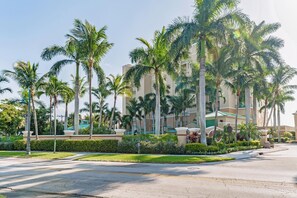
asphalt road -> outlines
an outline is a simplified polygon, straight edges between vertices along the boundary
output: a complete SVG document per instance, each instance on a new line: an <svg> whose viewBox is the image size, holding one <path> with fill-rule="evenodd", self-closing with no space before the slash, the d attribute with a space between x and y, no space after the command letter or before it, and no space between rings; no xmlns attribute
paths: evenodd
<svg viewBox="0 0 297 198"><path fill-rule="evenodd" d="M150 197L217 197L221 198L228 197L252 198L273 197L297 198L297 144L293 145L285 145L289 150L267 154L256 158L224 162L195 165L142 164L90 162L83 162L66 160L50 161L46 161L26 159L0 158L0 193L10 197L122 197L130 198L139 197L143 198Z"/></svg>

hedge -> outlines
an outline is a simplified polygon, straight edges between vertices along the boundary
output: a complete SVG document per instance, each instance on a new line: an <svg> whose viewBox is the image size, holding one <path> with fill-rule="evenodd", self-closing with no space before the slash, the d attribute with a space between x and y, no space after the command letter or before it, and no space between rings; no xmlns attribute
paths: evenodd
<svg viewBox="0 0 297 198"><path fill-rule="evenodd" d="M201 154L206 153L204 154L212 153L216 153L220 151L218 150L220 150L218 146L206 146L205 144L197 143L189 143L191 144L186 144L185 149L186 153L189 154Z"/></svg>
<svg viewBox="0 0 297 198"><path fill-rule="evenodd" d="M56 150L58 151L73 152L106 152L113 153L117 152L118 142L118 140L57 140L57 146ZM53 149L54 144L54 140L32 140L31 143L31 150L40 151L52 151ZM3 150L25 150L26 146L25 141L21 140L17 141L15 141L9 148L11 149L5 149L3 143L0 144L0 149Z"/></svg>

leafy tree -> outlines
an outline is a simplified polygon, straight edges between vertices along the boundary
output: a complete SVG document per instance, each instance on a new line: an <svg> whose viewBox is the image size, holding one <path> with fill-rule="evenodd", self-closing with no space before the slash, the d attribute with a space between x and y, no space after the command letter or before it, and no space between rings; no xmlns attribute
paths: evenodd
<svg viewBox="0 0 297 198"><path fill-rule="evenodd" d="M104 79L104 72L100 66L100 61L106 54L113 45L113 44L108 42L106 32L107 27L105 26L98 30L95 26L91 25L88 21L83 22L77 19L74 22L74 27L71 31L71 34L66 35L70 38L79 42L82 46L84 53L83 62L83 66L88 76L89 88L89 104L92 104L92 85L93 69L96 73L99 81ZM93 128L93 123L92 108L89 113L90 125L90 138L92 138Z"/></svg>
<svg viewBox="0 0 297 198"><path fill-rule="evenodd" d="M2 132L7 135L16 135L22 127L24 127L25 120L23 115L24 115L25 112L19 107L15 105L9 104L0 104L0 124L1 122L0 128L0 132Z"/></svg>
<svg viewBox="0 0 297 198"><path fill-rule="evenodd" d="M115 76L111 74L108 78L107 76L107 83L106 85L109 91L113 94L114 98L114 102L110 119L109 128L111 129L113 125L114 113L116 105L117 97L120 95L130 95L130 86L129 86L127 81L124 79L124 75L117 75Z"/></svg>
<svg viewBox="0 0 297 198"><path fill-rule="evenodd" d="M136 64L128 70L126 74L126 79L131 80L135 83L136 87L140 87L140 80L146 75L152 73L154 77L154 83L156 99L155 112L154 110L155 116L155 131L156 135L160 135L160 108L161 108L160 104L161 92L160 88L165 86L164 78L164 74L167 73L171 74L174 73L174 67L176 66L173 61L173 59L169 54L170 44L165 36L165 27L160 31L156 31L151 45L146 39L140 38L136 39L141 42L145 47L137 48L130 52L130 56L132 63Z"/></svg>
<svg viewBox="0 0 297 198"><path fill-rule="evenodd" d="M233 24L239 22L243 23L248 18L237 9L238 1L236 0L228 0L224 1L220 0L195 0L195 10L194 14L193 19L184 18L178 17L168 28L167 35L174 38L173 47L174 52L178 52L183 48L189 49L193 43L197 43L198 59L200 63L199 89L200 91L200 119L201 142L206 145L206 131L205 133L206 123L205 114L206 110L205 89L205 74L206 70L205 66L207 50L213 47L212 38L221 38L223 41L225 32L229 29L227 25Z"/></svg>

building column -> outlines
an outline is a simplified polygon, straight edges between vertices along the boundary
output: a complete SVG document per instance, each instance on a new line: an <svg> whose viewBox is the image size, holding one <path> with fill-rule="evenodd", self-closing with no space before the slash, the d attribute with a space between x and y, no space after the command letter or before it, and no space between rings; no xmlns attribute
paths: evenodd
<svg viewBox="0 0 297 198"><path fill-rule="evenodd" d="M297 111L292 115L294 115L295 129L295 139L297 142Z"/></svg>

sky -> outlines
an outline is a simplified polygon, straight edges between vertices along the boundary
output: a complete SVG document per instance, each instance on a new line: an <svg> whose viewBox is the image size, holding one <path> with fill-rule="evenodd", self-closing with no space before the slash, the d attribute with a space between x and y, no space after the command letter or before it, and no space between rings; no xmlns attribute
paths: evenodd
<svg viewBox="0 0 297 198"><path fill-rule="evenodd" d="M160 30L164 26L168 26L176 17L183 16L192 16L194 0L120 0L62 0L41 0L43 1L31 0L22 1L14 0L0 0L0 70L5 69L12 69L13 64L17 61L21 60L39 64L40 75L46 73L55 61L59 60L60 56L50 61L44 61L39 57L43 49L54 44L63 45L65 41L65 36L73 26L74 19L86 20L100 28L106 25L108 28L107 32L108 40L114 44L114 46L103 59L101 64L107 75L112 74L121 74L123 65L130 63L129 52L140 45L135 38L140 37L150 40L156 30ZM291 0L242 0L239 6L244 13L248 14L250 18L258 23L264 20L269 23L278 22L282 24L281 29L275 34L285 40L285 47L280 51L286 63L293 67L297 67L295 57L297 54L297 27L294 20L297 20L297 13L295 9L297 6L297 1ZM281 123L293 126L294 122L292 114L297 110L296 102L291 102L286 104L286 113L282 116ZM67 65L59 75L59 78L70 83L71 77L75 69L74 65ZM13 89L13 93L0 96L0 99L18 97L18 87L12 80L9 85ZM59 106L59 114L62 115L64 110L64 106ZM81 106L87 99L86 95L80 102ZM119 100L117 107L121 110L121 100ZM297 77L290 83L297 84ZM112 98L110 97L107 102L112 105ZM70 111L73 111L73 104L70 104ZM41 99L47 102L48 98L42 97ZM297 100L297 94L295 96Z"/></svg>

